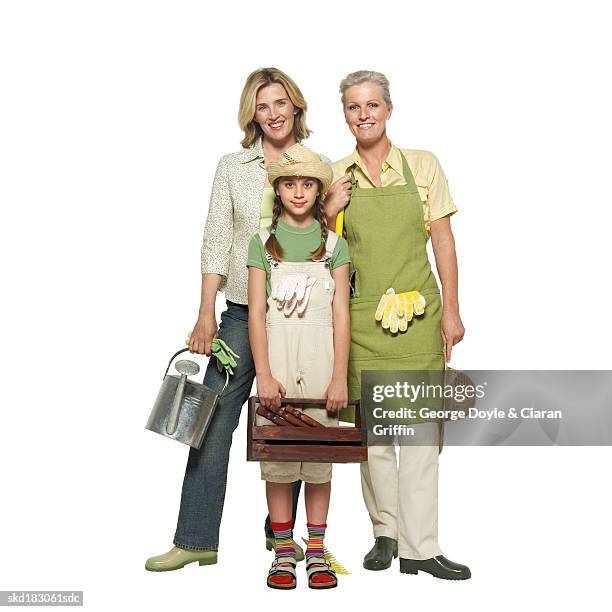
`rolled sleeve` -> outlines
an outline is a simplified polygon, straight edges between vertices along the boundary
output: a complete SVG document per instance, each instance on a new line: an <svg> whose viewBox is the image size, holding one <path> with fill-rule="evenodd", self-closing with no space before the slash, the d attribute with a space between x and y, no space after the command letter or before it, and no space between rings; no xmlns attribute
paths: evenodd
<svg viewBox="0 0 612 612"><path fill-rule="evenodd" d="M226 160L224 156L219 162L215 175L201 249L201 273L214 273L227 277L230 263L230 255L233 239L233 208L229 185Z"/></svg>
<svg viewBox="0 0 612 612"><path fill-rule="evenodd" d="M431 176L429 184L427 203L427 214L426 225L428 232L431 222L448 215L453 214L458 210L451 196L446 177L438 159L432 154L432 162Z"/></svg>

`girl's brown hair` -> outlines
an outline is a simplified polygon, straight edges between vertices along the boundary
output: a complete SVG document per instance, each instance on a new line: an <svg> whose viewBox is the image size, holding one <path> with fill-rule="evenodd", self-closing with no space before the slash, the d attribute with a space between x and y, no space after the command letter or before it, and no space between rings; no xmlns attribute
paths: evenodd
<svg viewBox="0 0 612 612"><path fill-rule="evenodd" d="M275 235L277 225L283 209L283 205L280 196L276 195L274 200L272 221L271 228L273 231L269 236L265 244L265 249L272 257L278 261L282 261L284 254L284 250ZM319 194L312 209L314 218L319 222L321 229L321 243L317 249L311 253L310 261L318 261L322 259L326 252L326 243L328 235L328 229L323 202ZM279 181L281 177L274 182L275 193ZM316 178L319 188L319 193L321 193L322 185Z"/></svg>
<svg viewBox="0 0 612 612"><path fill-rule="evenodd" d="M248 76L241 95L238 116L238 122L245 135L241 142L242 148L250 148L263 134L260 125L254 121L257 93L263 87L275 83L282 85L297 112L294 118L294 134L298 143L307 138L312 133L306 124L307 103L298 86L288 75L276 68L270 67L257 69Z"/></svg>

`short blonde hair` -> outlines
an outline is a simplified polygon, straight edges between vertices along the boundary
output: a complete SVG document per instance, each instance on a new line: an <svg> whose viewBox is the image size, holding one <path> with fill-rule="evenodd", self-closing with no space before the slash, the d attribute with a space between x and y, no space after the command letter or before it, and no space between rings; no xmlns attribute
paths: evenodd
<svg viewBox="0 0 612 612"><path fill-rule="evenodd" d="M390 93L390 86L389 81L383 73L374 71L365 70L361 70L349 74L342 80L339 87L342 103L345 104L345 92L349 87L367 82L372 82L378 85L382 88L384 101L388 104L392 104Z"/></svg>
<svg viewBox="0 0 612 612"><path fill-rule="evenodd" d="M287 75L276 68L271 67L257 69L248 76L241 95L238 116L238 122L245 135L240 144L245 148L253 146L263 133L260 126L254 121L257 93L263 87L275 83L282 85L285 89L293 105L298 111L294 118L294 134L298 143L307 138L312 133L306 124L306 118L307 104L297 84Z"/></svg>

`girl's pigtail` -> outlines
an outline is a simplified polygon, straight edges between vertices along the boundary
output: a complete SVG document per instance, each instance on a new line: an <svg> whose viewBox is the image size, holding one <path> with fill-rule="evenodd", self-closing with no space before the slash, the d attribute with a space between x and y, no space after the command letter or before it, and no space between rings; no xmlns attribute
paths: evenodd
<svg viewBox="0 0 612 612"><path fill-rule="evenodd" d="M326 252L326 245L328 234L328 228L324 205L320 196L318 196L314 208L314 215L321 227L321 243L317 249L311 253L311 260L316 261L322 260Z"/></svg>
<svg viewBox="0 0 612 612"><path fill-rule="evenodd" d="M276 237L277 224L282 212L282 202L279 196L277 194L274 201L272 222L270 235L267 240L265 246L266 251L275 259L278 261L282 261L284 254L284 250Z"/></svg>

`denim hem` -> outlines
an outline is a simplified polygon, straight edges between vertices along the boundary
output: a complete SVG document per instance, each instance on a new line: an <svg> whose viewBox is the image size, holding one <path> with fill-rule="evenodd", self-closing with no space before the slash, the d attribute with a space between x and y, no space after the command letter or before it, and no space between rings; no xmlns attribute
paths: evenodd
<svg viewBox="0 0 612 612"><path fill-rule="evenodd" d="M218 544L214 546L208 547L196 547L188 545L182 544L174 540L173 544L179 548L186 550L193 551L209 551L218 552Z"/></svg>

